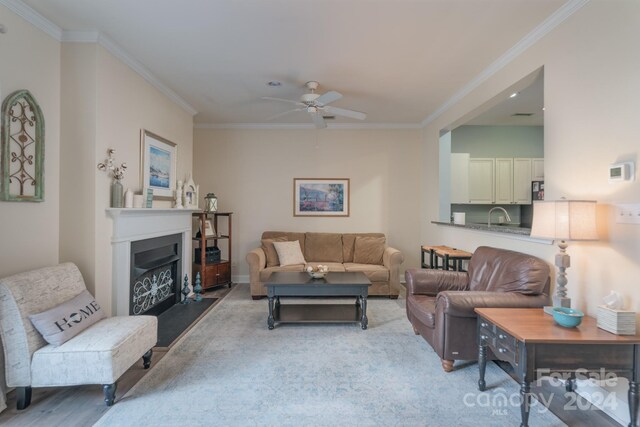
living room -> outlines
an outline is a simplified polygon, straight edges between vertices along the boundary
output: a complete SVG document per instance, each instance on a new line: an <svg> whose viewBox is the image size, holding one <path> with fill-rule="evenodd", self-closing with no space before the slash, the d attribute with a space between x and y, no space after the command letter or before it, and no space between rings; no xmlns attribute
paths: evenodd
<svg viewBox="0 0 640 427"><path fill-rule="evenodd" d="M384 232L388 245L402 251L401 279L405 270L420 267L420 245L437 244L473 251L482 246L508 249L539 257L549 265L554 283L557 245L500 233L481 232L431 223L441 220L439 180L440 134L476 114L477 110L534 71L544 68L544 162L545 199L597 200L598 241L571 242L568 293L574 307L593 317L609 291L620 292L628 310L640 311L636 280L640 273L640 228L615 222L616 205L638 203L638 183L611 183L608 179L609 166L623 161L637 162L639 128L637 122L640 59L635 41L640 37L640 8L635 1L554 1L506 6L503 1L459 2L470 27L456 26L458 45L441 44L443 51L428 50L432 38L409 42L401 21L393 21L375 39L376 46L364 52L353 60L347 46L320 53L323 44L306 35L299 42L312 43L307 55L288 59L282 69L260 69L260 51L225 58L238 76L260 81L261 91L244 89L247 82L235 83L232 75L219 73L218 93L207 92L207 77L198 73L185 78L202 85L202 93L180 92L165 81L171 74L144 64L155 59L129 52L145 48L117 40L118 26L108 31L96 25L97 18L81 21L87 7L74 2L78 14L69 14L64 2L1 0L0 5L1 44L0 91L3 100L14 91L27 88L39 103L45 119L44 200L39 203L0 202L2 245L0 277L70 261L78 265L88 289L109 316L113 313L112 219L108 214L111 178L95 167L113 147L117 163L127 162L122 185L140 193L140 133L144 128L177 144L177 177L186 181L190 174L200 189L200 208L206 193L216 192L220 211L234 211L232 294L249 284L249 268L244 256L260 244L261 233L270 230L339 233ZM294 98L305 93L304 82L318 78L321 93L336 89L345 95L336 105L368 112L367 121L337 119L326 129L316 129L302 111L270 122L265 119L287 108L260 97ZM293 216L293 178L350 178L350 216L331 218ZM330 21L331 13L282 1L270 12L252 2L250 7L263 14L246 14L247 23L232 32L276 42L263 34L250 33L264 17L278 17L288 5L293 15L314 12L308 20L347 33L349 20L368 7L355 1L335 24ZM432 6L432 16L416 16L405 24L409 32L423 19L431 24L452 11L442 2L408 2L396 11L404 18ZM113 8L114 17L123 32L149 25L149 34L156 32L152 11L122 19ZM476 392L477 368L473 363L451 373L470 377L469 392ZM205 18L195 24L225 28L224 12L237 11L225 1L225 6L210 24ZM429 74L429 63L452 60L459 67L440 74ZM190 48L170 44L163 47L180 55L175 61L188 68ZM260 122L231 114L243 105L236 96L260 114ZM292 61L316 63L315 55L336 70L325 71L305 65L291 72ZM375 309L390 301L371 298L368 331L375 332ZM438 425L436 413L415 411L423 425ZM448 381L436 357L429 371L441 383ZM400 93L391 101L376 92L378 84ZM197 391L184 391L182 409L188 411ZM442 407L461 414L467 407L460 400ZM211 40L213 57L229 39ZM513 425L520 420L495 417L496 425ZM186 22L179 22L168 32L189 32ZM386 103L406 115L381 114ZM403 78L415 83L423 72L424 87L404 85ZM154 208L172 208L172 201L154 200ZM314 424L313 420L292 418L283 424ZM626 405L626 383L615 389ZM401 63L388 68L370 62L376 56L379 63ZM266 86L266 82L282 80L284 88ZM432 56L419 60L421 45ZM475 420L460 418L457 425L471 425ZM503 18L523 8L513 22ZM394 11L388 2L381 2L382 11ZM202 419L200 424L216 424L215 419ZM422 339L421 344L426 354L431 348ZM413 335L409 321L403 319L407 331ZM413 103L414 90L423 99ZM350 339L360 339L341 327ZM398 417L396 424L413 424ZM260 321L266 334L266 315ZM376 14L371 27L383 18ZM247 299L246 304L268 304ZM263 424L278 424L272 418Z"/></svg>

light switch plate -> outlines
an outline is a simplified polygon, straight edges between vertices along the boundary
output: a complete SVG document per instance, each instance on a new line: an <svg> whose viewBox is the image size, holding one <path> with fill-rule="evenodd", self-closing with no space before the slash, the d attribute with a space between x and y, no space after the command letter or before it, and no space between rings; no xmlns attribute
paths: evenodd
<svg viewBox="0 0 640 427"><path fill-rule="evenodd" d="M615 214L616 219L616 223L636 224L640 224L640 204L617 204Z"/></svg>

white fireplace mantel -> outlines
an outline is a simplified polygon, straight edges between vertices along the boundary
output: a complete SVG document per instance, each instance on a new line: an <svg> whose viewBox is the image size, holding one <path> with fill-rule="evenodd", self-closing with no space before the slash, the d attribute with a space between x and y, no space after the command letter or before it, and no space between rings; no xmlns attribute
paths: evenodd
<svg viewBox="0 0 640 427"><path fill-rule="evenodd" d="M113 315L129 315L130 284L131 242L174 234L182 234L182 273L191 275L191 259L192 213L200 211L193 209L163 209L141 208L107 208L107 213L113 220L112 247L112 271Z"/></svg>

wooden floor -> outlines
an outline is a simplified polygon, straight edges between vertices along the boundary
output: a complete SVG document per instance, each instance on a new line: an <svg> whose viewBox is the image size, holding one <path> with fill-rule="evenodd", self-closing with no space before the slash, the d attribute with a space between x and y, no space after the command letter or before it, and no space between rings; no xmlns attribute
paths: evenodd
<svg viewBox="0 0 640 427"><path fill-rule="evenodd" d="M39 388L33 389L32 403L26 410L20 411L15 410L16 403L14 391L8 395L7 409L0 416L0 425L21 427L36 426L50 426L81 427L90 426L97 422L108 409L104 404L102 390L99 385L52 388ZM568 411L563 408L566 402L564 395L564 387L553 387L546 382L540 386L532 385L532 393L541 393L547 399L552 396L550 408L553 413L569 426L620 427L614 420L595 407L581 411ZM143 369L141 360L119 378L115 404L125 394L149 371ZM228 293L229 289L224 287L206 293L204 297L216 297L221 299ZM161 351L154 349L153 364L157 363L165 355L167 350ZM514 373L509 363L497 363L500 367L513 377ZM458 369L474 369L475 362L467 366L463 366ZM579 397L581 408L587 407L588 403Z"/></svg>
<svg viewBox="0 0 640 427"><path fill-rule="evenodd" d="M104 405L102 387L98 385L87 385L83 386L46 388L33 388L32 403L26 410L18 411L16 407L16 399L15 392L10 392L7 401L7 409L0 414L0 426L14 426L18 427L37 426L47 426L84 427L94 425L109 408ZM115 404L150 370L144 370L141 358L138 363L125 372L118 381ZM218 304L230 289L225 286L211 290L202 295L206 298L220 298L214 305ZM153 366L165 355L168 349L154 349L152 362Z"/></svg>

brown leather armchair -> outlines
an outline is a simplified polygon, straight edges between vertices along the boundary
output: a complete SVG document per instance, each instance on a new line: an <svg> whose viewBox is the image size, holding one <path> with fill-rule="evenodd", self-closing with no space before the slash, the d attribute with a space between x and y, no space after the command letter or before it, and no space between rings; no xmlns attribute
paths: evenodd
<svg viewBox="0 0 640 427"><path fill-rule="evenodd" d="M405 273L407 291L406 304L407 316L413 327L416 334L420 334L434 349L442 361L443 369L449 373L453 368L454 360L477 360L478 350L476 335L476 316L474 309L478 307L489 307L534 308L549 305L550 269L545 262L533 256L513 251L487 247L479 247L474 253L469 263L468 272L422 269L408 269Z"/></svg>

